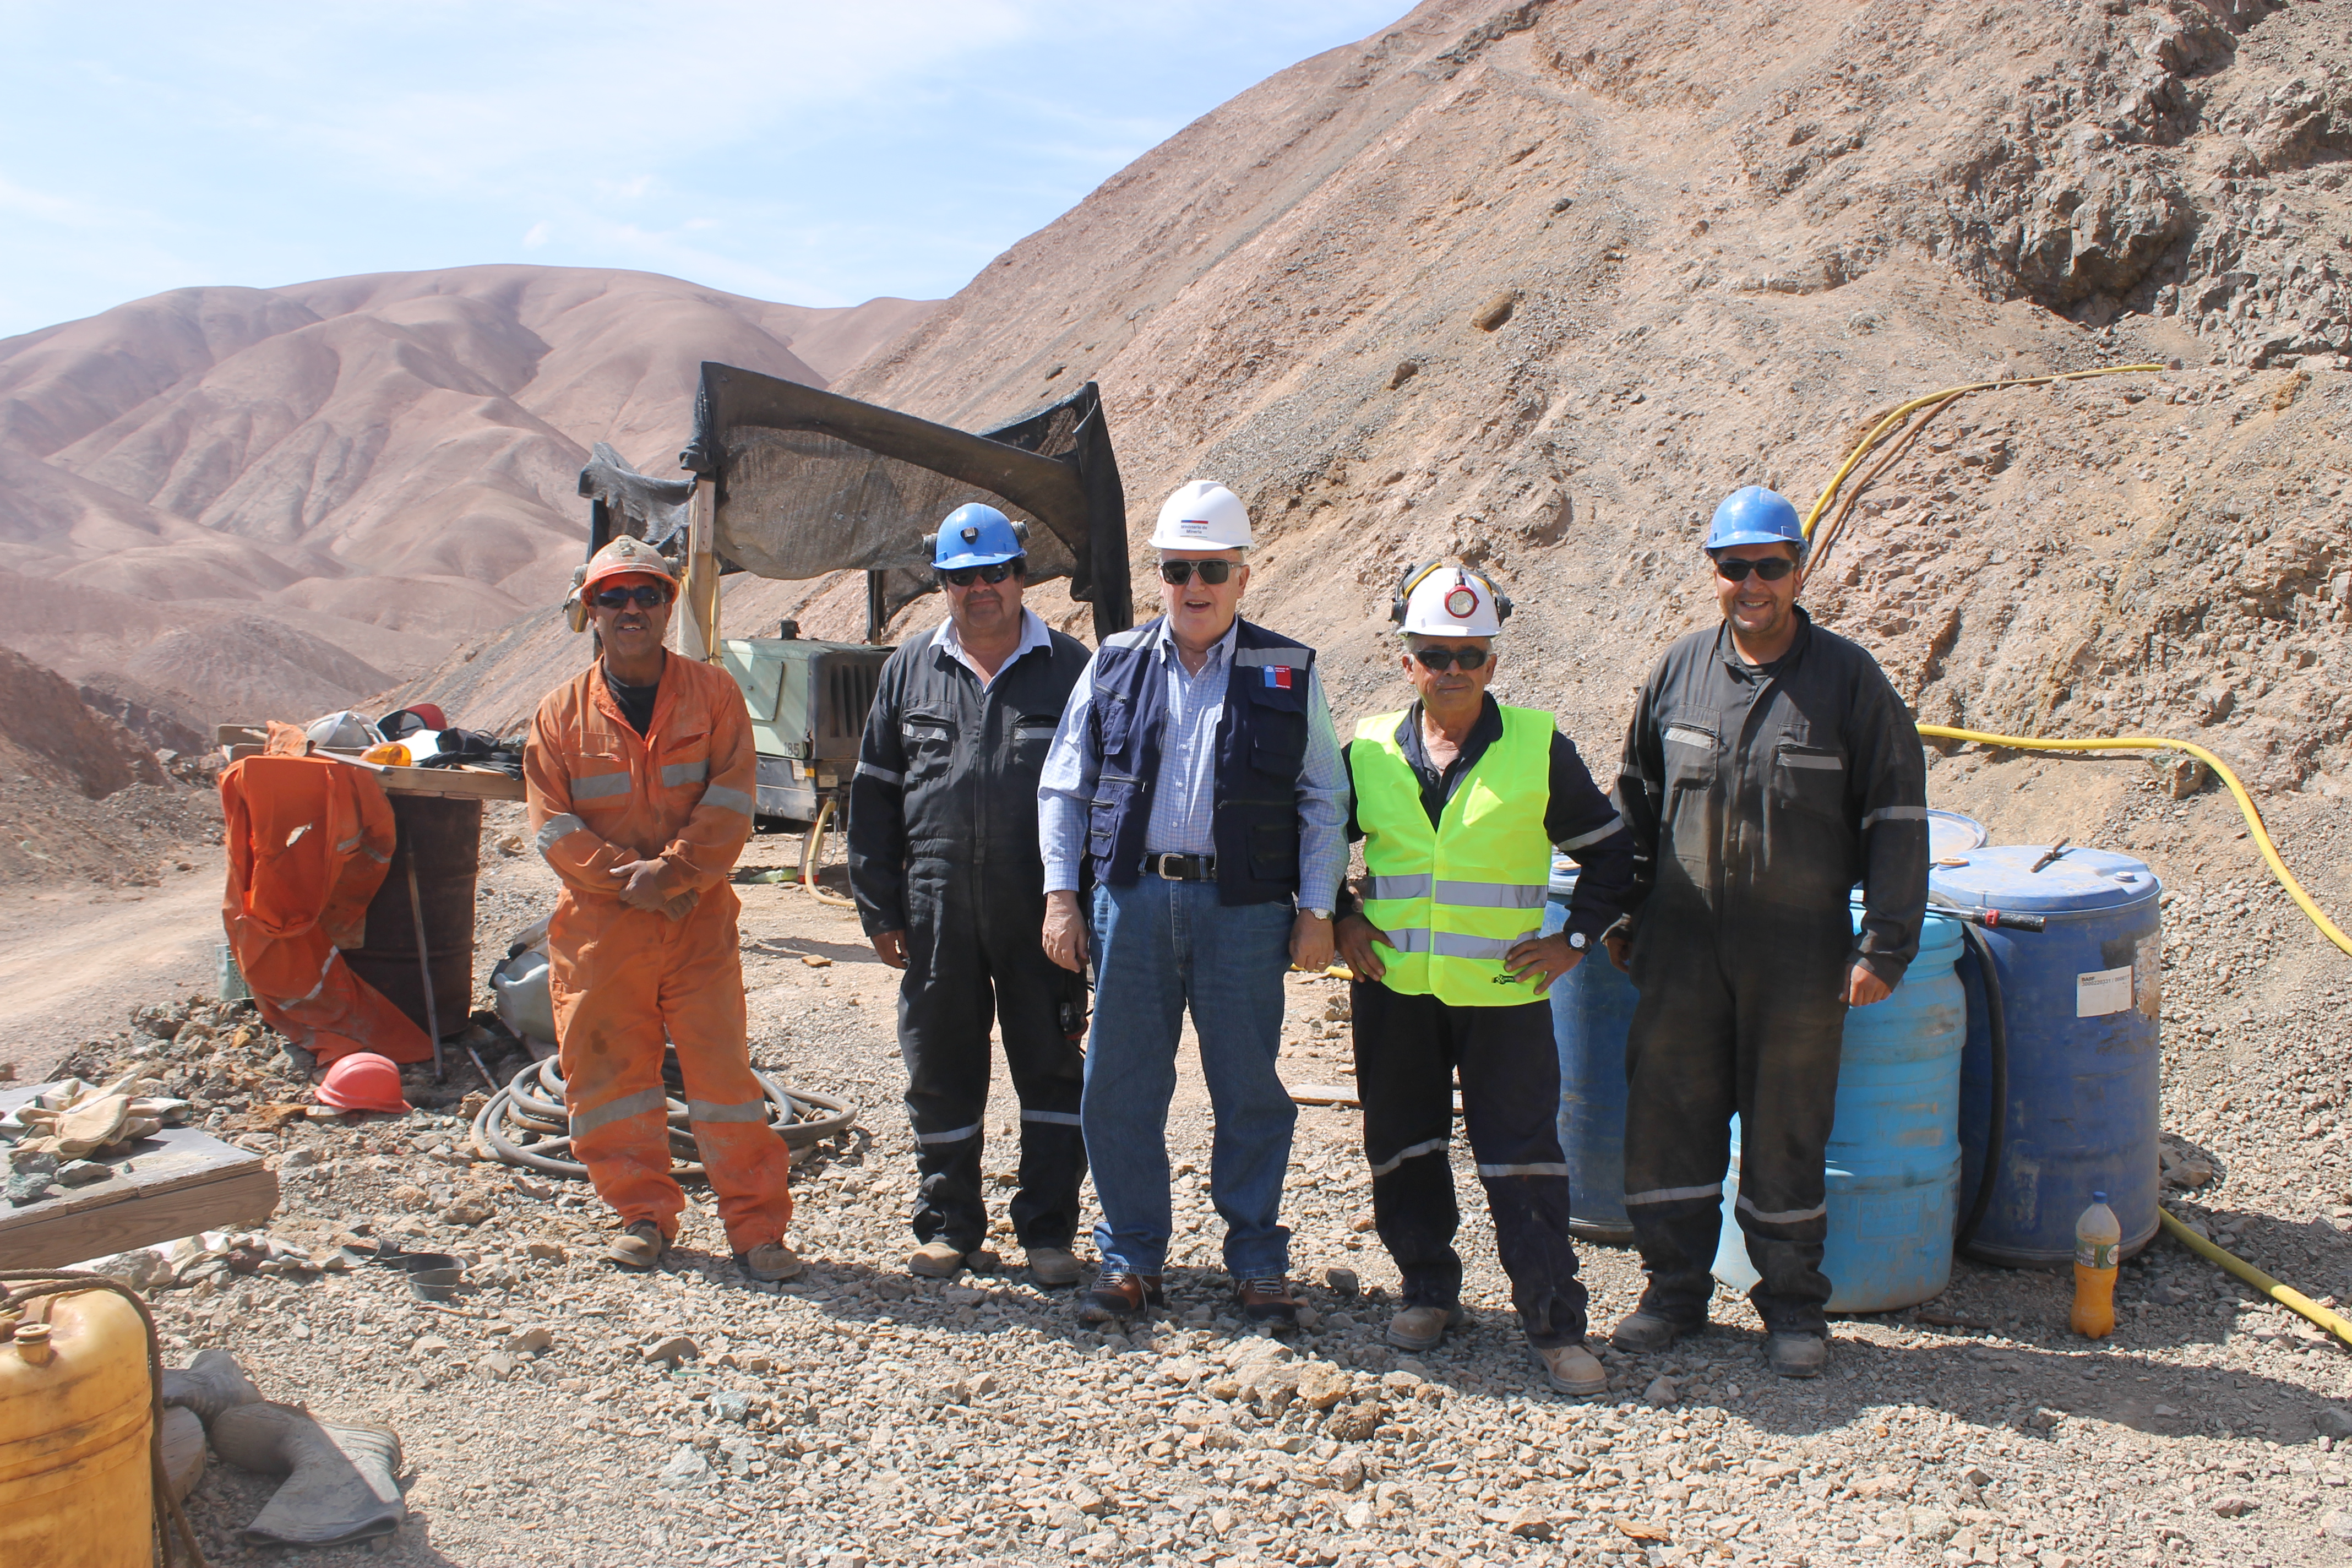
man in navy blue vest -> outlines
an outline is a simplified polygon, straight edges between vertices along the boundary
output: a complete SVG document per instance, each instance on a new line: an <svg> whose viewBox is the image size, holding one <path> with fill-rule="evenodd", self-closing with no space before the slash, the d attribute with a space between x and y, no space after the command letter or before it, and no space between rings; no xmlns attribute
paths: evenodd
<svg viewBox="0 0 2352 1568"><path fill-rule="evenodd" d="M1164 615L1106 640L1074 689L1040 780L1040 832L1047 903L1043 942L1056 963L1078 971L1089 940L1096 974L1095 1011L1079 1115L1104 1218L1095 1230L1101 1272L1078 1309L1087 1322L1126 1321L1159 1306L1171 1222L1165 1125L1184 1009L1190 1005L1215 1114L1211 1195L1227 1227L1223 1258L1244 1316L1262 1322L1295 1322L1299 1304L1288 1283L1288 1234L1278 1215L1297 1111L1276 1071L1287 968L1323 969L1332 959L1331 908L1347 863L1348 782L1311 649L1238 617L1252 532L1245 509L1225 487L1196 479L1177 489L1162 509L1150 543L1160 552Z"/></svg>

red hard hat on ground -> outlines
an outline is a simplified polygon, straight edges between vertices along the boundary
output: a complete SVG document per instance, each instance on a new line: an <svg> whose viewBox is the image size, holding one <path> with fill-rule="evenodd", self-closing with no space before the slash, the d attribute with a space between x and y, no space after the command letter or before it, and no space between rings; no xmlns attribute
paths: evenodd
<svg viewBox="0 0 2352 1568"><path fill-rule="evenodd" d="M348 1054L334 1062L315 1091L318 1101L340 1110L405 1113L412 1109L403 1095L399 1068L388 1057L365 1051Z"/></svg>

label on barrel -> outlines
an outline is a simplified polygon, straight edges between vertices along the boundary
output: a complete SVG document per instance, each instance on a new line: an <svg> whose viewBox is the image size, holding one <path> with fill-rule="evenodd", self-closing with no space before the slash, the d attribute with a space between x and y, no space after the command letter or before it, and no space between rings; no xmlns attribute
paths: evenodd
<svg viewBox="0 0 2352 1568"><path fill-rule="evenodd" d="M2106 1016L2129 1010L2133 1005L2133 969L2129 966L2097 971L2078 973L2077 978L2076 1017L2083 1018Z"/></svg>
<svg viewBox="0 0 2352 1568"><path fill-rule="evenodd" d="M2118 1267L2119 1243L2087 1243L2078 1239L2075 1261L2081 1267L2097 1269L2112 1269Z"/></svg>

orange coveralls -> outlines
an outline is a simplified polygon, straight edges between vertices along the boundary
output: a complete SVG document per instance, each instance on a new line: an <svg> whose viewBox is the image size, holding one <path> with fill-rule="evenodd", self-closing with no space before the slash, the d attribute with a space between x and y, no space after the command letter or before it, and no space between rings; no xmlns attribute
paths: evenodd
<svg viewBox="0 0 2352 1568"><path fill-rule="evenodd" d="M374 776L362 769L324 758L300 755L301 732L278 725L291 736L283 752L234 762L219 777L228 866L223 923L239 966L265 1021L327 1062L365 1049L404 1063L431 1060L433 1042L397 1006L352 972L338 949L363 944L366 910L386 873L396 839L392 809Z"/></svg>
<svg viewBox="0 0 2352 1568"><path fill-rule="evenodd" d="M674 1237L685 1199L671 1169L661 1068L666 1034L678 1053L691 1124L731 1248L739 1254L783 1237L791 1216L788 1147L767 1125L768 1105L748 1059L746 1005L738 945L738 900L726 879L751 832L758 760L743 697L722 668L672 655L667 658L648 735L638 736L605 688L601 661L545 697L535 714L524 759L528 809L539 849L564 883L549 930L551 992L574 1154L587 1166L595 1191L627 1224L649 1218ZM656 858L665 863L659 887L673 897L669 912L634 909L619 901L616 866Z"/></svg>

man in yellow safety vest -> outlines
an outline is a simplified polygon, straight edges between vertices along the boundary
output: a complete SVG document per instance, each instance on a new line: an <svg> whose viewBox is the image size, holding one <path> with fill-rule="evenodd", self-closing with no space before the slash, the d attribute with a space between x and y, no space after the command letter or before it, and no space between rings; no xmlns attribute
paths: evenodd
<svg viewBox="0 0 2352 1568"><path fill-rule="evenodd" d="M1495 1225L1498 1253L1532 1350L1553 1389L1580 1397L1605 1392L1609 1374L1585 1346L1586 1299L1570 1238L1569 1172L1558 1136L1559 1065L1547 994L1617 921L1633 878L1630 842L1614 810L1549 712L1500 705L1486 692L1497 666L1492 645L1511 604L1483 574L1434 562L1406 574L1391 610L1404 635L1403 671L1419 694L1412 708L1364 720L1345 752L1356 799L1349 833L1365 841L1365 901L1337 922L1335 942L1350 969L1354 1048L1378 1233L1403 1275L1402 1303L1386 1331L1390 1343L1415 1352L1434 1347L1458 1317L1462 1263L1451 1243L1460 1220L1449 1160L1454 1078L1459 1073L1465 1127ZM1574 856L1582 868L1563 931L1538 936L1555 847Z"/></svg>

